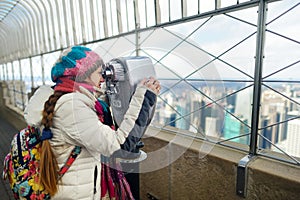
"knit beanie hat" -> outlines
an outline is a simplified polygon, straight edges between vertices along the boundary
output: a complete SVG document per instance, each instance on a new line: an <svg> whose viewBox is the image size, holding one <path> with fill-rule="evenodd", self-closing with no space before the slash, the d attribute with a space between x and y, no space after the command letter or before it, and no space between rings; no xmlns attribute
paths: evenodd
<svg viewBox="0 0 300 200"><path fill-rule="evenodd" d="M61 77L69 77L78 82L83 82L92 73L96 70L103 65L103 62L99 55L90 49L86 47L82 46L73 46L73 47L66 49L61 55L52 68L51 73L51 78L53 82L57 82Z"/></svg>

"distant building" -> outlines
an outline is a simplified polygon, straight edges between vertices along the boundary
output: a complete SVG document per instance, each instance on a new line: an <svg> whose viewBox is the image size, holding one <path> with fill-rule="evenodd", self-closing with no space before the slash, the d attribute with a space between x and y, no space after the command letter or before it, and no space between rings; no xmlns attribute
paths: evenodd
<svg viewBox="0 0 300 200"><path fill-rule="evenodd" d="M207 106L206 105L205 101L202 100L200 104L202 108L200 114L200 122L199 129L203 132L207 131L206 130L206 117L211 117L212 115L212 107L211 105Z"/></svg>
<svg viewBox="0 0 300 200"><path fill-rule="evenodd" d="M176 124L175 126L180 129L187 130L189 130L190 124L190 118L188 106L184 107L185 106L176 105L176 118L177 116Z"/></svg>
<svg viewBox="0 0 300 200"><path fill-rule="evenodd" d="M243 116L244 120L247 120L249 123L251 120L252 114L252 102L253 94L252 87L245 89L241 91L236 94L236 100L234 113L236 113L236 115Z"/></svg>
<svg viewBox="0 0 300 200"><path fill-rule="evenodd" d="M246 134L248 134L250 131L249 127L246 125L248 122L248 120L243 118L242 116L237 116L239 120L238 120L233 116L230 113L226 112L225 114L224 123L224 127L222 133L222 138L227 139L234 138L236 139L229 140L231 141L240 143L245 144L249 144L249 135L244 136L236 138L235 137L240 136Z"/></svg>
<svg viewBox="0 0 300 200"><path fill-rule="evenodd" d="M300 119L294 119L287 122L287 136L285 144L285 148L286 152L294 156L299 157L300 157ZM299 116L299 111L293 113L297 115L295 116ZM290 112L289 114L291 114Z"/></svg>
<svg viewBox="0 0 300 200"><path fill-rule="evenodd" d="M213 117L206 117L206 123L205 121L206 130L205 132L206 136L214 137L215 138L219 138L219 136L217 128L217 120L218 122L217 118Z"/></svg>

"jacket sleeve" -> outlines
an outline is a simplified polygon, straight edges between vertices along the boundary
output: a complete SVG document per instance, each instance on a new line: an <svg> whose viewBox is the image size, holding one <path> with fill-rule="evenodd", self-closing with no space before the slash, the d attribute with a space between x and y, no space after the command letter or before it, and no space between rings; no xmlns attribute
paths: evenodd
<svg viewBox="0 0 300 200"><path fill-rule="evenodd" d="M100 159L99 154L110 156L116 151L120 149L120 145L124 143L129 134L134 132L136 124L144 122L144 115L140 113L145 113L143 106L144 99L150 95L152 98L156 98L156 95L143 86L138 86L132 98L129 107L117 131L112 130L109 126L103 124L99 121L95 111L90 108L90 105L88 105L78 98L74 98L71 100L66 102L61 106L57 108L56 122L58 127L63 130L68 141L76 145L83 146L97 159ZM141 135L136 136L141 138Z"/></svg>
<svg viewBox="0 0 300 200"><path fill-rule="evenodd" d="M156 96L152 91L148 90L144 93L144 97L141 104L141 108L138 113L137 111L138 116L136 119L134 124L129 132L128 136L123 144L121 144L121 149L123 149L115 153L115 156L125 158L133 158L138 157L140 153L139 149L143 147L144 145L140 140L143 136L146 130L152 119L155 107L156 101Z"/></svg>

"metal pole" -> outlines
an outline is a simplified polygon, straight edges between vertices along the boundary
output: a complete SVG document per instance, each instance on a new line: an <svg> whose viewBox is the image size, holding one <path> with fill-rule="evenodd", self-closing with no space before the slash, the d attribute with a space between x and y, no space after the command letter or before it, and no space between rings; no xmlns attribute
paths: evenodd
<svg viewBox="0 0 300 200"><path fill-rule="evenodd" d="M29 57L30 63L30 69L31 83L31 92L33 92L34 88L34 83L33 70L32 57Z"/></svg>
<svg viewBox="0 0 300 200"><path fill-rule="evenodd" d="M85 22L86 22L83 9L82 10L83 6L83 2L81 1L79 1L79 9L80 13L81 27L80 26L82 33L82 42L84 45L87 41L86 27ZM77 31L75 30L74 30L75 32Z"/></svg>
<svg viewBox="0 0 300 200"><path fill-rule="evenodd" d="M183 18L187 17L187 0L181 0L181 17Z"/></svg>
<svg viewBox="0 0 300 200"><path fill-rule="evenodd" d="M121 7L120 0L117 0L116 3L117 16L118 28L118 34L123 33L122 17L121 14Z"/></svg>
<svg viewBox="0 0 300 200"><path fill-rule="evenodd" d="M9 77L8 76L8 63L6 63L6 80L7 82Z"/></svg>
<svg viewBox="0 0 300 200"><path fill-rule="evenodd" d="M248 170L247 168L250 162L254 160L256 156L257 152L258 131L259 121L260 103L261 93L262 75L263 59L264 55L263 55L265 36L266 12L267 4L265 0L260 0L258 7L257 35L256 42L256 46L255 69L254 79L253 100L252 110L251 127L251 136L250 143L249 154L247 155L239 161L237 169L236 186L236 194L242 197L246 197L247 191L248 179L247 181L248 175Z"/></svg>
<svg viewBox="0 0 300 200"><path fill-rule="evenodd" d="M253 99L251 125L251 132L250 147L249 151L250 155L256 155L257 153L258 130L259 122L260 105L262 77L262 71L264 54L263 49L264 51L265 32L266 16L267 2L266 4L265 0L260 0L259 7L258 16L257 31L256 48L255 69L254 80Z"/></svg>
<svg viewBox="0 0 300 200"><path fill-rule="evenodd" d="M12 74L12 78L13 90L14 106L17 107L16 96L16 90L15 83L16 85L15 81L14 72L14 68L13 61L11 61Z"/></svg>
<svg viewBox="0 0 300 200"><path fill-rule="evenodd" d="M139 45L140 33L139 31L140 27L140 20L138 6L138 1L136 0L134 0L134 9L135 25L135 34L136 38L135 36L136 42L136 56L139 56L140 44Z"/></svg>
<svg viewBox="0 0 300 200"><path fill-rule="evenodd" d="M91 20L92 36L92 40L95 40L96 38L96 28L95 17L96 19L95 12L95 8L94 1L92 0L90 0L90 4Z"/></svg>
<svg viewBox="0 0 300 200"><path fill-rule="evenodd" d="M75 7L78 6L74 3L76 2L72 2L71 4L70 2L70 13L73 20L72 21L72 30L73 38L73 42L76 46L78 43L78 39L76 26L76 22L75 18L77 18L77 14L78 14L77 12L75 16ZM82 20L84 19L80 17L79 21L80 20ZM80 5L79 8L83 8L82 7L82 5ZM84 29L80 29L83 31L84 31ZM82 24L82 22L79 23ZM79 9L81 10L83 9Z"/></svg>
<svg viewBox="0 0 300 200"><path fill-rule="evenodd" d="M41 57L41 62L42 76L42 84L45 85L45 76L44 63L44 54L42 54Z"/></svg>
<svg viewBox="0 0 300 200"><path fill-rule="evenodd" d="M161 24L161 13L159 0L155 0L154 5L155 3L155 23L156 25Z"/></svg>
<svg viewBox="0 0 300 200"><path fill-rule="evenodd" d="M0 82L1 80L1 75L2 77L4 75L4 71L0 71ZM2 70L4 69L3 66L5 66L1 64ZM2 72L3 72L3 73L2 74ZM3 78L3 80L4 80L4 79Z"/></svg>
<svg viewBox="0 0 300 200"><path fill-rule="evenodd" d="M61 14L61 6L59 6L58 1L58 0L53 1L55 2L56 15L58 24L59 40L59 44L60 44L59 48L62 49L63 49L63 36L61 22L64 21L60 18Z"/></svg>
<svg viewBox="0 0 300 200"><path fill-rule="evenodd" d="M20 89L22 101L22 110L26 109L25 108L24 95L23 84L22 71L21 60L18 60L19 64L20 81ZM24 85L25 87L25 83L24 81Z"/></svg>
<svg viewBox="0 0 300 200"><path fill-rule="evenodd" d="M64 18L65 33L65 37L62 39L66 39L66 44L68 48L70 44L70 42L68 30L68 25L69 23L67 17L67 10L66 5L67 7L66 2L66 0L62 1L63 12ZM68 2L70 3L69 0ZM70 9L69 7L68 9Z"/></svg>
<svg viewBox="0 0 300 200"><path fill-rule="evenodd" d="M4 61L3 66L3 81L7 80L6 79L6 69L5 71L6 67L6 63Z"/></svg>
<svg viewBox="0 0 300 200"><path fill-rule="evenodd" d="M105 38L108 37L108 27L107 18L106 5L106 1L104 0L102 2L102 8L103 22L104 36Z"/></svg>

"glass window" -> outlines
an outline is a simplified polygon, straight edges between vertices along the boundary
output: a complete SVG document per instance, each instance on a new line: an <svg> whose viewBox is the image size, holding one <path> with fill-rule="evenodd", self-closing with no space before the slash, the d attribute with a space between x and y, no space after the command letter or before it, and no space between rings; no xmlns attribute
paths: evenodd
<svg viewBox="0 0 300 200"><path fill-rule="evenodd" d="M170 19L173 20L179 19L182 18L182 9L181 0L174 0L170 1Z"/></svg>
<svg viewBox="0 0 300 200"><path fill-rule="evenodd" d="M60 33L61 35L60 42L64 48L65 47L68 46L67 39L67 33L66 35L67 29L67 25L65 25L66 17L65 13L64 12L65 7L65 3L62 3L67 1L65 1L55 1L58 2L58 6L57 9L59 13L59 18L60 24L59 29L60 27Z"/></svg>
<svg viewBox="0 0 300 200"><path fill-rule="evenodd" d="M4 64L0 64L0 80L5 80L4 69Z"/></svg>
<svg viewBox="0 0 300 200"><path fill-rule="evenodd" d="M170 21L170 8L169 1L165 1L167 0L163 1L159 1L160 11L161 19L161 23L168 22Z"/></svg>
<svg viewBox="0 0 300 200"><path fill-rule="evenodd" d="M146 25L147 27L152 26L154 26L156 24L155 7L154 0L146 0L145 6L146 8L146 15L147 13L146 19L147 21Z"/></svg>
<svg viewBox="0 0 300 200"><path fill-rule="evenodd" d="M13 80L12 66L11 62L10 62L6 64L7 78L7 80Z"/></svg>
<svg viewBox="0 0 300 200"><path fill-rule="evenodd" d="M300 7L293 7L299 2L292 0L284 2L278 2L269 5L267 19L267 28L265 44L265 56L262 74L263 78L263 84L261 96L261 107L259 141L259 147L265 150L265 152L274 151L283 153L284 152L294 157L300 158L299 134L300 126L300 80L298 74L300 73L299 69L300 65L300 49L298 36L300 25L296 19L299 17Z"/></svg>
<svg viewBox="0 0 300 200"><path fill-rule="evenodd" d="M53 83L51 79L51 70L54 65L56 61L59 57L61 52L59 51L55 52L49 54L45 54L43 57L44 61L44 66L45 80L45 84L52 85L53 85Z"/></svg>
<svg viewBox="0 0 300 200"><path fill-rule="evenodd" d="M41 60L41 56L34 56L36 57L32 57L32 62L33 72L34 70L33 75L33 86L35 87L39 87L37 86L43 85L43 76Z"/></svg>
<svg viewBox="0 0 300 200"><path fill-rule="evenodd" d="M21 62L22 78L25 84L25 90L24 92L26 93L31 92L31 85L32 87L31 81L31 77L30 60L28 59L22 59Z"/></svg>

